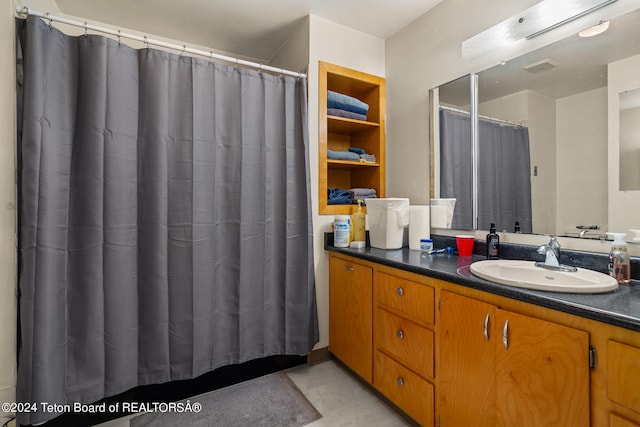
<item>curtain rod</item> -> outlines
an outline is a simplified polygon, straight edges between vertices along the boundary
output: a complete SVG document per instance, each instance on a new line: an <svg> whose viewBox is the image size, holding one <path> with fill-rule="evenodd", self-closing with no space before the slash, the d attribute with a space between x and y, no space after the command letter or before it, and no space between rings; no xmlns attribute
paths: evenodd
<svg viewBox="0 0 640 427"><path fill-rule="evenodd" d="M482 115L478 115L478 119L479 118L500 123L502 123L518 127L526 127L526 126L520 123L512 122L507 120L495 118L488 116ZM467 114L471 114L467 111L443 105L438 106L442 109L444 109L460 113Z"/></svg>
<svg viewBox="0 0 640 427"><path fill-rule="evenodd" d="M213 53L212 51L206 51L189 47L165 42L149 38L146 36L140 36L133 34L98 26L84 22L76 21L46 13L38 12L26 7L16 6L16 12L22 18L31 15L40 17L44 19L78 27L93 31L104 33L120 38L125 38L145 43L147 46L152 45L209 58L216 59L249 67L281 74L297 77L306 77L306 74L287 70L266 65L233 57Z"/></svg>

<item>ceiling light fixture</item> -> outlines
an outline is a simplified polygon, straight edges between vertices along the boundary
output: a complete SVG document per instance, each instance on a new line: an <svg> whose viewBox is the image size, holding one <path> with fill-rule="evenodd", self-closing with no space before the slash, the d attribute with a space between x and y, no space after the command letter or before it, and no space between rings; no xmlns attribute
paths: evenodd
<svg viewBox="0 0 640 427"><path fill-rule="evenodd" d="M579 36L584 38L588 37L592 37L601 34L606 31L609 27L610 21L600 21L600 23L596 25L586 29L578 33Z"/></svg>
<svg viewBox="0 0 640 427"><path fill-rule="evenodd" d="M573 21L593 12L601 8L610 5L618 0L607 0L588 9L567 18L563 20L541 30L529 35L524 38L527 40L529 40L540 35Z"/></svg>
<svg viewBox="0 0 640 427"><path fill-rule="evenodd" d="M529 40L588 15L617 2L617 0L542 0L526 10L521 12L462 42L462 56L466 59L476 59L492 51L514 46L518 43ZM602 19L601 13L598 19Z"/></svg>

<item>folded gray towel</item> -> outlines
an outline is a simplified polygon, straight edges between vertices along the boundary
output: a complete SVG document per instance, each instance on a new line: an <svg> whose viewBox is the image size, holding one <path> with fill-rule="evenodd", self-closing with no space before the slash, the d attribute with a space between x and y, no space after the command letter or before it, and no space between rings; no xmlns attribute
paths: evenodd
<svg viewBox="0 0 640 427"><path fill-rule="evenodd" d="M353 196L353 197L368 196L375 196L376 194L376 190L372 188L352 188L348 191L350 191Z"/></svg>
<svg viewBox="0 0 640 427"><path fill-rule="evenodd" d="M344 110L337 108L329 108L328 107L327 112L328 115L342 117L349 118L357 120L366 121L367 118L366 115Z"/></svg>

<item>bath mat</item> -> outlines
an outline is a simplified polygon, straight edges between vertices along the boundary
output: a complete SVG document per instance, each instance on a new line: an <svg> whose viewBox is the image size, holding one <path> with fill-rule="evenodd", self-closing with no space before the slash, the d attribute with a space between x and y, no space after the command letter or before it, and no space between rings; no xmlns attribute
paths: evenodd
<svg viewBox="0 0 640 427"><path fill-rule="evenodd" d="M145 426L162 427L185 425L196 427L273 427L277 426L288 427L298 427L306 425L322 417L284 372L277 372L180 401L185 406L188 402L192 407L176 405L172 408L156 403L157 411L133 417L130 422L131 427L141 427ZM198 413L193 409L196 402L202 406Z"/></svg>

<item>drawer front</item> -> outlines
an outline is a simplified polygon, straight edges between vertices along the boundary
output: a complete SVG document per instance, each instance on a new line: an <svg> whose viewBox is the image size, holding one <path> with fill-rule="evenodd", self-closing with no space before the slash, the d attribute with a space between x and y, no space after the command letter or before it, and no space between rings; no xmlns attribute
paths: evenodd
<svg viewBox="0 0 640 427"><path fill-rule="evenodd" d="M393 309L398 310L407 315L414 318L418 321L430 324L434 324L435 314L435 305L434 288L415 282L390 275L385 273L380 272L376 273L375 296L377 303L387 306Z"/></svg>
<svg viewBox="0 0 640 427"><path fill-rule="evenodd" d="M427 381L379 351L376 350L374 380L374 387L410 416L424 426L434 426L434 388L432 384Z"/></svg>
<svg viewBox="0 0 640 427"><path fill-rule="evenodd" d="M429 378L434 378L434 333L430 330L380 308L376 308L374 316L374 328L377 348L385 351L404 364L419 374Z"/></svg>
<svg viewBox="0 0 640 427"><path fill-rule="evenodd" d="M610 340L609 339L608 344L607 370L608 376L608 395L609 399L625 406L640 413L640 389L639 385L640 377L640 348Z"/></svg>

